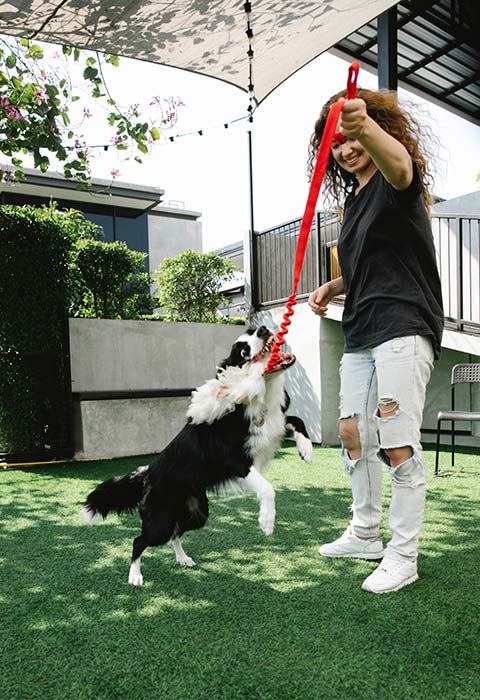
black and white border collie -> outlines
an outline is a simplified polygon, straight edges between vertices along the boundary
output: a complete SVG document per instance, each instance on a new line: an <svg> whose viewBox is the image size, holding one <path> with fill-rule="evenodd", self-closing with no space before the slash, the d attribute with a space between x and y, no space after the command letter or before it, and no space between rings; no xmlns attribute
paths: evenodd
<svg viewBox="0 0 480 700"><path fill-rule="evenodd" d="M208 519L209 507L207 493L231 494L256 493L260 503L259 526L267 536L273 533L275 518L275 491L262 474L287 433L294 437L301 457L309 463L312 458L312 445L302 420L285 415L288 399L284 386L284 371L294 363L295 356L281 353L272 373L264 374L274 341L273 332L263 326L246 331L233 345L229 356L220 364L216 378L208 381L193 392L185 427L148 466L142 466L125 476L112 478L100 484L87 498L81 513L90 525L97 514L105 518L109 512L131 512L138 506L142 522L142 533L134 539L132 558L128 582L135 586L144 584L139 561L145 548L171 542L178 564L191 568L196 563L184 552L180 539L184 532L203 527Z"/></svg>

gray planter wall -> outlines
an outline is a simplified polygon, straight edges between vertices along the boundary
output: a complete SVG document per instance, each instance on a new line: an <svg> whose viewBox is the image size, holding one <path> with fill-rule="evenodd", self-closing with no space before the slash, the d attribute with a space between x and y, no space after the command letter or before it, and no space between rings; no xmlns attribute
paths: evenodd
<svg viewBox="0 0 480 700"><path fill-rule="evenodd" d="M174 323L89 319L70 319L70 344L73 395L85 392L106 392L192 389L215 375L217 365L228 353L232 343L243 331L245 327L210 324ZM160 451L184 425L189 396L176 397L74 401L76 457L88 459L148 454Z"/></svg>
<svg viewBox="0 0 480 700"><path fill-rule="evenodd" d="M295 353L297 361L287 373L287 388L292 399L291 412L296 413L304 420L313 440L324 445L338 445L339 393L339 364L343 349L343 336L340 323L343 306L330 304L328 318L316 317L305 302L295 305L295 312L286 338L288 350ZM480 362L480 338L451 331L444 331L441 358L435 365L427 391L423 425L423 443L434 443L438 410L450 409L450 380L452 368L455 364L469 362ZM458 389L458 409L480 411L480 386L461 385ZM285 308L277 307L257 313L257 320L276 330L281 323ZM480 423L473 423L472 437L458 437L458 444L480 445ZM469 430L470 423L456 423L457 430ZM442 444L450 442L448 436L442 436ZM448 430L451 426L445 422L441 429Z"/></svg>
<svg viewBox="0 0 480 700"><path fill-rule="evenodd" d="M192 389L215 375L217 364L228 354L231 344L244 330L243 326L84 319L70 319L72 386L74 393L98 391L135 391ZM297 362L287 371L287 387L292 400L290 412L303 418L314 442L329 445L338 445L339 389L338 368L343 346L343 338L340 323L341 308L331 305L330 318L320 319L314 316L305 303L298 303L287 337L287 347L297 355ZM160 451L183 426L189 401L189 396L148 398L76 401L74 405L76 429L76 457L89 459L148 454ZM424 417L424 442L434 442L437 411L450 408L450 374L454 363L480 361L480 339L453 332L445 332L441 360L436 363L428 389ZM463 386L459 392L459 407L480 411L480 392L478 387ZM274 308L257 314L257 320L275 331L282 319L284 308ZM475 423L471 437L458 438L459 444L480 444L480 424ZM469 425L457 424L458 429L468 429ZM445 435L441 442L449 442Z"/></svg>

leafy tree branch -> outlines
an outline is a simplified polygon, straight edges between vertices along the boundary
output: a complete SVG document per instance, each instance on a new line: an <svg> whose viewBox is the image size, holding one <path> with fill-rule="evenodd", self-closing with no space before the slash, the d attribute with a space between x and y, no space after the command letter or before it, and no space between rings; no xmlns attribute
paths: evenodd
<svg viewBox="0 0 480 700"><path fill-rule="evenodd" d="M87 89L89 94L106 112L106 121L111 133L110 142L112 147L142 163L142 157L150 153L154 142L159 140L162 132L176 123L179 108L184 104L177 98L162 98L158 96L151 97L149 114L143 113L138 104L120 106L111 93L107 84L105 66L119 67L120 61L117 55L86 52L66 45L58 51L25 38L0 37L0 152L3 156L2 179L24 178L23 156L32 155L34 167L44 172L49 168L52 156L62 163L64 176L74 178L88 186L91 176L91 151L82 132L82 124L93 116L87 106L83 108L81 120L76 124L72 124L72 118L80 103L82 90ZM82 84L75 86L71 76L76 63L80 69ZM116 170L111 172L114 179L118 174Z"/></svg>

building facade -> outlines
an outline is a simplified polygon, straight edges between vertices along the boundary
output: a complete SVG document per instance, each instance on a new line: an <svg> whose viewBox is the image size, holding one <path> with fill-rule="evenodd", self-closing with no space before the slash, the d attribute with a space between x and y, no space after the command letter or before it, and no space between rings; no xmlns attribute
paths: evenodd
<svg viewBox="0 0 480 700"><path fill-rule="evenodd" d="M147 253L146 270L153 274L164 258L172 257L187 249L200 252L202 248L202 225L199 220L201 213L163 203L165 191L157 187L149 187L120 182L112 182L94 178L88 190L76 189L76 182L53 173L41 174L34 170L25 169L25 181L0 183L0 204L23 205L27 204L40 206L55 201L60 209L75 209L81 211L86 218L103 228L103 242L124 241L131 250Z"/></svg>

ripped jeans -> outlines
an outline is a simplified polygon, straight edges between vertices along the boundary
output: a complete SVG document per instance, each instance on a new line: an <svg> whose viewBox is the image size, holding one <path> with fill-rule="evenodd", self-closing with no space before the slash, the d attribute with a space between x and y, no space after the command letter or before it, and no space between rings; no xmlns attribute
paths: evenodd
<svg viewBox="0 0 480 700"><path fill-rule="evenodd" d="M351 527L356 536L367 538L379 537L382 514L382 465L386 465L392 479L392 494L389 513L389 525L393 535L386 549L386 557L416 561L425 505L426 483L420 436L426 389L433 365L433 349L429 339L421 336L407 336L390 340L374 348L354 353L344 353L341 364L340 419L356 418L361 450L360 456L353 460L343 444L342 451L345 468L351 479L353 500ZM395 467L391 466L386 449L410 447L413 455Z"/></svg>

